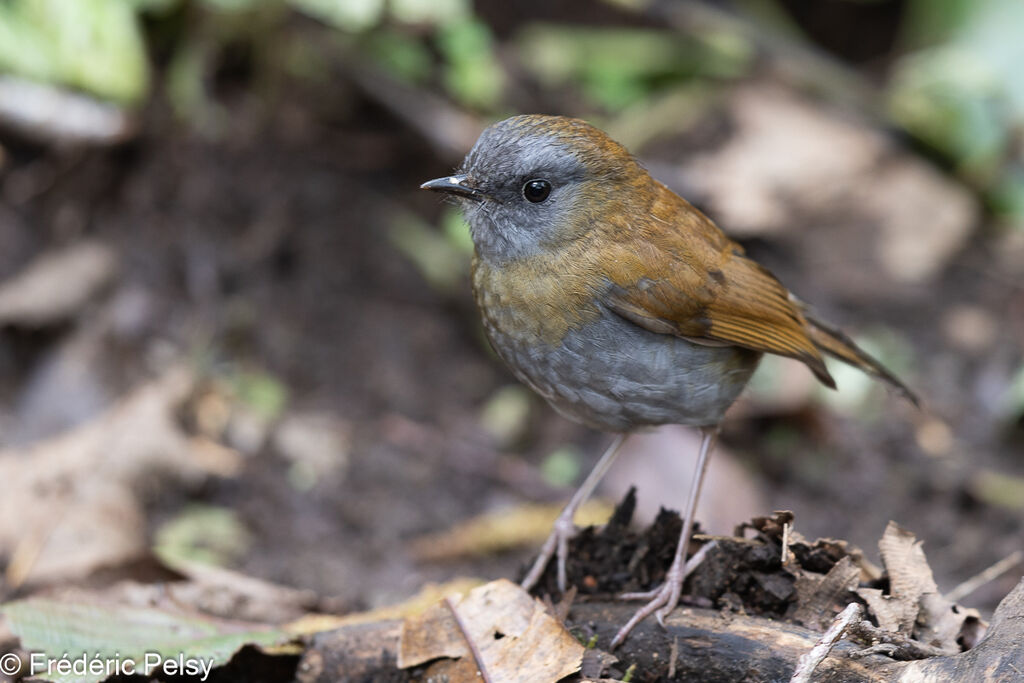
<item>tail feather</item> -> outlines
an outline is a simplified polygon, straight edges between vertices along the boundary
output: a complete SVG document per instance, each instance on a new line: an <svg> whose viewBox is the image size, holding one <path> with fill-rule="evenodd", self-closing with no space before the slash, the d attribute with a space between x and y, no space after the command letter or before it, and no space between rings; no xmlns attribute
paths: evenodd
<svg viewBox="0 0 1024 683"><path fill-rule="evenodd" d="M921 405L918 396L878 361L858 346L842 331L804 314L809 326L811 340L818 349L874 376L884 381L894 388L905 398L917 407Z"/></svg>

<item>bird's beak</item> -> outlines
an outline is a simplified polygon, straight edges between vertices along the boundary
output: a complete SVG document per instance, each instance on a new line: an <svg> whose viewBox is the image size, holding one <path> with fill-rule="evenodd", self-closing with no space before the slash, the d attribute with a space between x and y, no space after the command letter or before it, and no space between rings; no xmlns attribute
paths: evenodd
<svg viewBox="0 0 1024 683"><path fill-rule="evenodd" d="M431 180L422 184L419 188L423 189L442 192L456 195L476 200L482 199L484 195L481 191L470 185L466 174L457 174L450 176Z"/></svg>

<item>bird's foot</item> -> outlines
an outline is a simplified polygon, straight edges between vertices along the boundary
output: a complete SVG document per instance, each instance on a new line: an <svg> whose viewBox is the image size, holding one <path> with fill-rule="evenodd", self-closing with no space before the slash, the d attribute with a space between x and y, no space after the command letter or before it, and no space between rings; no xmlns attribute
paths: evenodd
<svg viewBox="0 0 1024 683"><path fill-rule="evenodd" d="M680 597L683 583L689 574L702 563L707 554L717 543L713 541L706 544L685 563L678 557L673 562L662 585L651 591L620 594L619 599L626 600L648 600L617 633L610 646L614 650L623 642L635 626L653 613L661 627L665 627L665 619L677 605Z"/></svg>
<svg viewBox="0 0 1024 683"><path fill-rule="evenodd" d="M665 582L658 588L653 591L642 593L629 593L619 596L623 599L646 599L650 596L649 602L638 610L626 624L618 631L611 644L612 651L618 647L626 638L635 626L653 613L662 627L664 627L664 619L675 607L678 602L681 591L682 581L674 579L671 570Z"/></svg>
<svg viewBox="0 0 1024 683"><path fill-rule="evenodd" d="M537 557L528 573L521 583L521 587L528 591L534 587L540 579L552 557L556 555L557 571L557 582L559 590L564 593L567 587L567 573L566 564L568 556L568 543L577 533L577 529L573 521L575 510L566 507L554 523L551 533L539 552Z"/></svg>

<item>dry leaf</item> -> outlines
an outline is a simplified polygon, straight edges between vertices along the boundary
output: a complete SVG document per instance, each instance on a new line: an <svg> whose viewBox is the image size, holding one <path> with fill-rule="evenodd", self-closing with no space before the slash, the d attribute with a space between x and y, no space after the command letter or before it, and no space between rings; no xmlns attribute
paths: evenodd
<svg viewBox="0 0 1024 683"><path fill-rule="evenodd" d="M503 579L478 587L464 597L436 605L422 615L408 618L403 622L397 666L406 668L440 658L463 659L485 668L494 683L511 683L558 680L580 669L585 648L568 632L562 624L548 613L542 604L517 585ZM467 641L472 643L481 661L476 663Z"/></svg>
<svg viewBox="0 0 1024 683"><path fill-rule="evenodd" d="M539 543L548 537L555 521L562 509L562 505L526 504L498 511L486 513L454 526L447 531L422 537L412 542L412 554L419 560L435 561L467 556L492 554L514 548ZM584 504L576 514L576 522L581 526L603 524L609 519L614 509L610 504L599 500L591 500Z"/></svg>
<svg viewBox="0 0 1024 683"><path fill-rule="evenodd" d="M824 577L803 570L797 577L795 586L798 606L794 614L794 619L810 628L823 629L827 627L835 616L834 607L838 604L847 604L846 594L856 588L860 575L860 569L855 565L850 556L843 556Z"/></svg>
<svg viewBox="0 0 1024 683"><path fill-rule="evenodd" d="M57 436L24 448L0 450L0 481L4 482L4 495L0 497L0 554L10 557L6 579L14 586L28 580L49 581L80 577L101 566L116 565L145 553L147 545L143 509L138 497L148 478L197 482L210 475L208 450L195 448L192 440L182 432L174 412L196 382L190 371L179 366L136 391L95 420ZM213 469L223 471L223 462Z"/></svg>
<svg viewBox="0 0 1024 683"><path fill-rule="evenodd" d="M165 565L186 577L188 581L160 584L159 588L170 596L177 605L186 605L206 614L239 620L279 624L289 620L314 608L318 597L314 592L276 584L229 569L200 563L163 557L162 561Z"/></svg>
<svg viewBox="0 0 1024 683"><path fill-rule="evenodd" d="M441 584L428 583L414 596L400 603L362 612L340 616L321 614L308 614L284 627L288 632L299 635L307 635L336 629L356 624L377 622L394 619L401 619L423 613L445 597L453 594L462 595L483 584L483 580L475 578L457 578Z"/></svg>
<svg viewBox="0 0 1024 683"><path fill-rule="evenodd" d="M882 614L876 612L881 626L883 618L891 626L895 621L900 632L912 634L917 640L951 653L960 652L957 639L966 619L979 619L978 612L957 605L942 596L938 589L923 551L922 544L913 534L890 521L879 543L879 548L890 582L890 598L884 603L872 594L870 598L881 608Z"/></svg>
<svg viewBox="0 0 1024 683"><path fill-rule="evenodd" d="M54 324L74 315L113 277L117 269L116 255L109 247L93 242L83 241L62 250L47 252L29 264L19 273L0 285L0 324L16 324L34 326Z"/></svg>
<svg viewBox="0 0 1024 683"><path fill-rule="evenodd" d="M881 589L871 588L860 588L856 592L867 604L869 609L875 616L881 629L888 631L898 632L903 613L903 604L885 595Z"/></svg>
<svg viewBox="0 0 1024 683"><path fill-rule="evenodd" d="M793 229L795 215L844 215L876 226L877 238L848 245L858 253L848 254L849 268L839 264L824 276L838 279L854 275L863 283L864 263L872 263L884 276L872 285L882 288L889 282L923 282L935 276L970 235L979 210L975 198L963 187L922 160L901 152L883 133L779 88L753 85L736 89L728 108L737 128L724 146L693 157L683 170L688 184L735 236L779 233ZM828 229L805 232L810 247L817 240L834 242L837 234Z"/></svg>
<svg viewBox="0 0 1024 683"><path fill-rule="evenodd" d="M899 624L898 631L910 633L918 615L921 596L927 593L938 593L938 589L924 554L921 542L909 531L890 521L879 543L879 550L890 581L890 598L898 603Z"/></svg>

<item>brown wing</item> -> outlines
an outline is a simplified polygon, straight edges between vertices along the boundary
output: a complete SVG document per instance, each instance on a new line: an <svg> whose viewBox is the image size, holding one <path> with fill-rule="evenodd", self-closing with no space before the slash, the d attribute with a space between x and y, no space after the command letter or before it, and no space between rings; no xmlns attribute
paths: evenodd
<svg viewBox="0 0 1024 683"><path fill-rule="evenodd" d="M665 187L649 209L656 229L619 230L614 262L622 265L611 273L613 286L604 303L627 319L654 332L677 335L699 343L730 344L762 352L795 358L806 364L822 383L835 389L835 383L824 362L823 351L890 382L916 403L912 393L881 365L835 329L805 318L801 306L771 272L745 256L741 247L727 238L709 219ZM648 276L638 280L629 274L644 271ZM666 224L677 229L664 230Z"/></svg>

